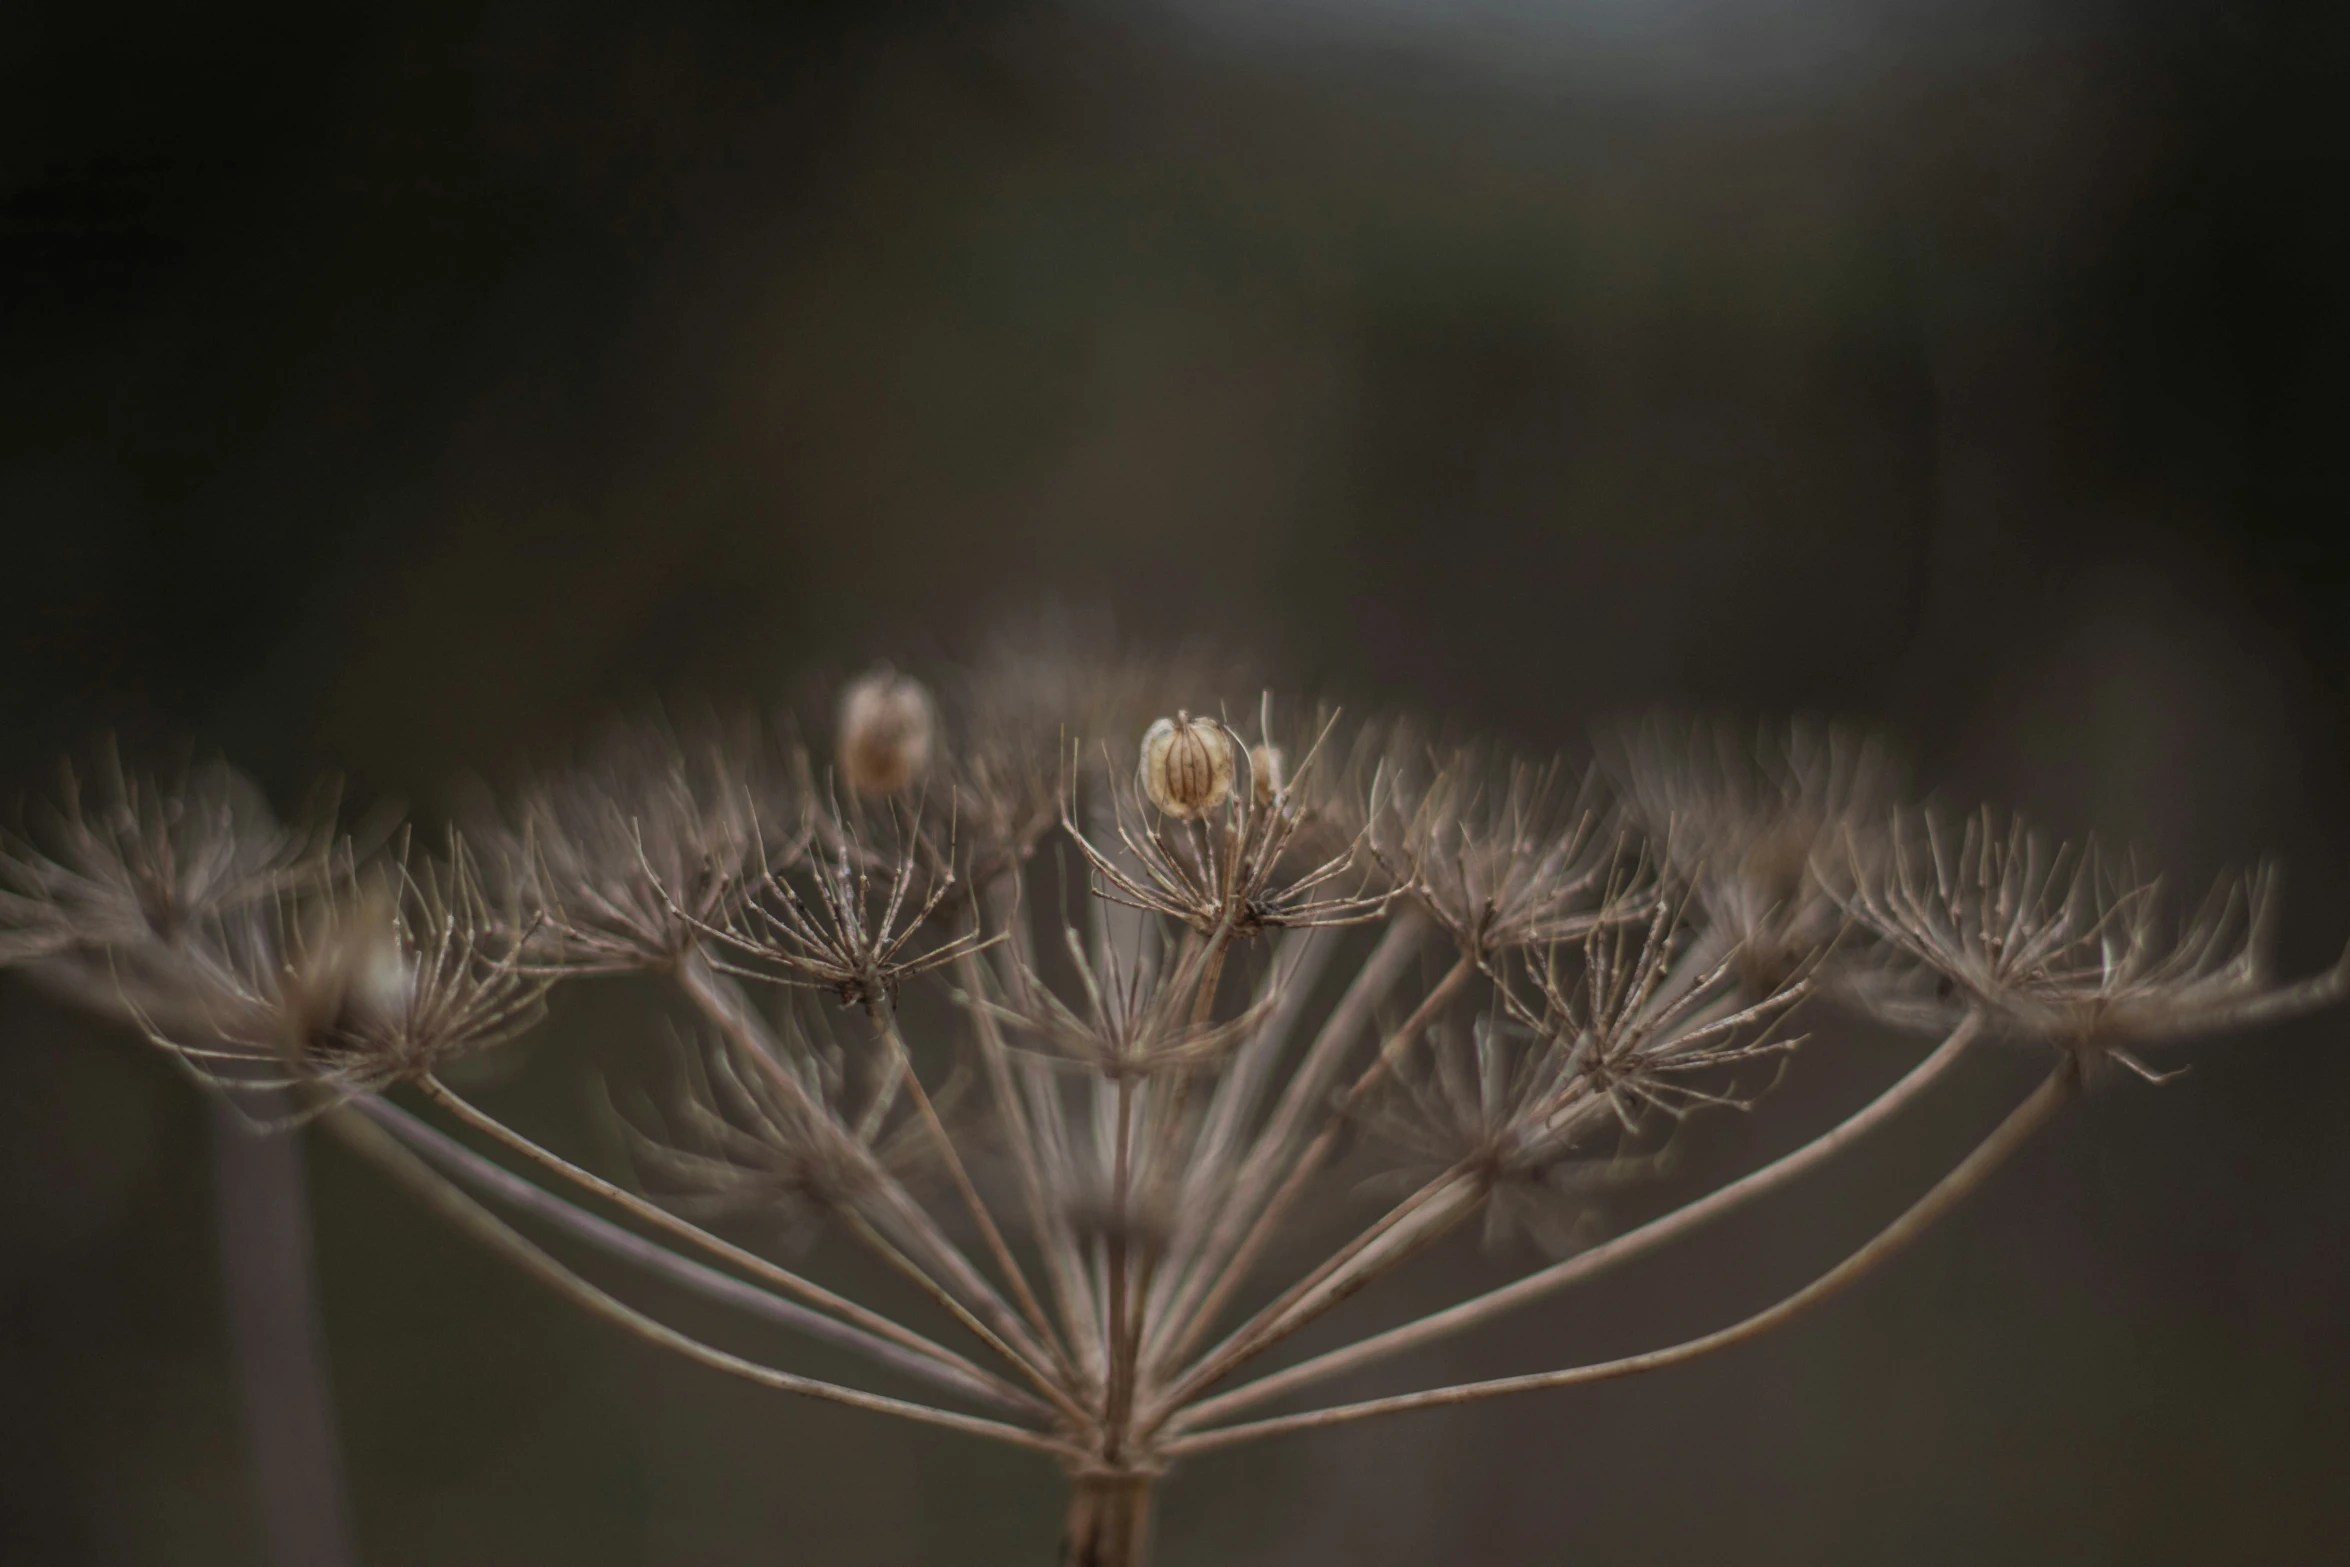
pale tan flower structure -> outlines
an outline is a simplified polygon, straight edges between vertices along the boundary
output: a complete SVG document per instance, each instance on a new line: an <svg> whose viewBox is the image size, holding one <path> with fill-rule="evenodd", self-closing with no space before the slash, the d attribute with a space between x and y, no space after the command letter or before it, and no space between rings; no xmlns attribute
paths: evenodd
<svg viewBox="0 0 2350 1567"><path fill-rule="evenodd" d="M573 765L533 778L437 855L280 827L249 784L218 768L159 784L110 768L94 798L77 780L0 849L0 957L133 1024L219 1094L283 1093L470 1235L612 1326L758 1386L1007 1443L1060 1465L1071 1489L1059 1560L1071 1567L1137 1567L1161 1477L1196 1454L1328 1425L1650 1372L1734 1347L1827 1299L1916 1239L2091 1080L2160 1076L2146 1054L2192 1033L2257 1025L2337 1001L2345 970L2282 983L2270 971L2272 876L2230 881L2183 927L2165 924L2158 883L2128 858L2060 846L1996 813L1950 816L1908 804L1873 740L1809 726L1635 730L1593 771L1227 688L1211 662L1023 661L931 686L882 669L839 692L834 754L804 757L774 724L621 726ZM1588 1280L1810 1175L1917 1103L1981 1038L2044 1049L2046 1080L1877 1235L1784 1299L1676 1344L1519 1375L1316 1405L1314 1391ZM1929 1040L1894 1084L1787 1154L1648 1222L1608 1235L1600 1194L1645 1179L1663 1145L1757 1099L1827 1006L1853 1008ZM444 1070L531 1027L548 990L624 973L666 988L691 1024L642 1041L643 1073L611 1090L624 1161L544 1145ZM1514 1266L1509 1281L1266 1372L1264 1356L1465 1229ZM683 1291L853 1355L872 1380L820 1377L721 1348L663 1316ZM902 1283L887 1309L823 1278L804 1249L744 1243L831 1227ZM549 1234L608 1254L593 1280L541 1244ZM1253 699L1254 734L1202 716Z"/></svg>

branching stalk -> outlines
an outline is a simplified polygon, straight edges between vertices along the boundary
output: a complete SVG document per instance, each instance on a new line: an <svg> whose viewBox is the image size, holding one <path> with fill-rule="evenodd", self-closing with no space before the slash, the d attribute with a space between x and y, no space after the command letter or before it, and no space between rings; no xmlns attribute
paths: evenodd
<svg viewBox="0 0 2350 1567"><path fill-rule="evenodd" d="M1048 1407L948 1350L890 1322L891 1332L870 1331L754 1287L729 1274L697 1264L562 1199L469 1150L387 1100L373 1098L351 1101L344 1113L366 1117L440 1172L577 1239L661 1277L665 1282L728 1304L822 1341L854 1350L904 1375L1007 1408L1044 1415ZM911 1338L924 1349L901 1343L900 1335Z"/></svg>
<svg viewBox="0 0 2350 1567"><path fill-rule="evenodd" d="M1302 1152L1183 1329L1170 1344L1167 1360L1180 1359L1212 1324L1228 1300L1252 1271L1258 1256L1337 1143L1347 1111L1353 1109L1476 971L1475 959L1465 952L1386 1040L1377 1056L1357 1079L1320 1134Z"/></svg>
<svg viewBox="0 0 2350 1567"><path fill-rule="evenodd" d="M1981 1031L1980 1015L1970 1014L1933 1050L1899 1080L1830 1131L1712 1193L1623 1234L1475 1298L1296 1364L1189 1407L1183 1423L1204 1425L1311 1384L1433 1342L1560 1291L1689 1234L1823 1164L1913 1103L1954 1064Z"/></svg>
<svg viewBox="0 0 2350 1567"><path fill-rule="evenodd" d="M402 1181L445 1218L590 1312L638 1337L710 1367L780 1391L902 1418L1070 1458L1083 1458L1083 1451L1058 1438L1011 1424L852 1389L768 1367L693 1339L625 1304L575 1274L459 1192L373 1122L346 1109L329 1112L324 1123L346 1144Z"/></svg>
<svg viewBox="0 0 2350 1567"><path fill-rule="evenodd" d="M1895 1221L1834 1268L1776 1304L1716 1332L1663 1349L1565 1370L1458 1385L1200 1431L1164 1444L1162 1451L1169 1458L1191 1455L1273 1435L1391 1414L1612 1379L1677 1365L1758 1337L1839 1293L1911 1242L1976 1188L2070 1099L2079 1086L2078 1062L2069 1056L1990 1136Z"/></svg>

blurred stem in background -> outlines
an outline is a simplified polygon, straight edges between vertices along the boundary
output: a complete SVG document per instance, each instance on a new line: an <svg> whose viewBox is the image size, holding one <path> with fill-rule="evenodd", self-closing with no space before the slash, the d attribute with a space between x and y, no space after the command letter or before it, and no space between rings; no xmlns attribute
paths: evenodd
<svg viewBox="0 0 2350 1567"><path fill-rule="evenodd" d="M282 1567L358 1567L321 1332L300 1132L266 1132L241 1109L216 1097L211 1118L220 1265L239 1397L270 1560Z"/></svg>

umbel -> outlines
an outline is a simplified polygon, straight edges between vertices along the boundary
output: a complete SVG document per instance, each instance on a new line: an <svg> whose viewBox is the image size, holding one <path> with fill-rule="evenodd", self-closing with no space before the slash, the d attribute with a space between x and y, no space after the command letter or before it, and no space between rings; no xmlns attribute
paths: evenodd
<svg viewBox="0 0 2350 1567"><path fill-rule="evenodd" d="M1656 723L1608 736L1591 771L1274 699L1203 663L1024 660L929 685L884 667L845 685L814 754L781 726L634 722L441 838L356 844L328 820L282 823L250 782L216 764L152 780L100 753L0 847L0 956L136 1029L261 1123L315 1122L404 1183L457 1227L611 1325L776 1392L875 1411L1030 1450L1068 1476L1064 1563L1132 1567L1146 1558L1157 1481L1190 1455L1314 1428L1653 1371L1734 1346L1804 1312L1901 1250L2085 1088L2161 1079L2173 1045L2332 1003L2350 970L2282 983L2270 971L2272 875L2232 877L2182 919L2132 858L2050 841L2007 815L1916 806L1879 744L1835 727ZM2043 1081L1885 1229L1783 1300L1686 1342L1510 1377L1318 1405L1331 1380L1483 1324L1678 1239L1817 1168L1908 1108L1976 1047L2036 1052ZM1647 1223L1606 1233L1607 1195L1644 1176L1667 1133L1761 1094L1827 1008L1914 1033L1922 1052L1890 1088L1792 1152ZM551 988L623 973L666 985L691 1024L642 1041L642 1076L611 1094L618 1159L541 1145L448 1081L447 1067L531 1029ZM1260 1363L1309 1324L1464 1229L1519 1267L1513 1281L1267 1371ZM871 1385L838 1384L711 1345L654 1314L681 1289L861 1358ZM796 1260L821 1226L909 1285L889 1311L832 1288ZM665 1287L606 1287L561 1259L586 1250Z"/></svg>

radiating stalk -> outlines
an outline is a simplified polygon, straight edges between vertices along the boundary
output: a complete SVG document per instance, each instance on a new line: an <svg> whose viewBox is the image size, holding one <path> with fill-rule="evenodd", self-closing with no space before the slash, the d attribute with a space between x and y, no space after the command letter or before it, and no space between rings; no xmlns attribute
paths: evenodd
<svg viewBox="0 0 2350 1567"><path fill-rule="evenodd" d="M866 1150L860 1174L873 1184L877 1208L937 1265L942 1276L929 1287L942 1292L950 1282L994 1328L981 1336L1036 1381L1050 1376L1052 1357L1032 1339L1027 1325L886 1168ZM814 1125L830 1120L829 1111L810 1097L805 1085L783 1065L770 1031L737 986L697 957L690 957L675 969L676 981L704 1015L767 1069L770 1080L790 1095ZM855 1230L860 1241L870 1244L878 1232L862 1225ZM882 1258L895 1266L910 1260L900 1253ZM953 1306L961 1319L965 1308Z"/></svg>
<svg viewBox="0 0 2350 1567"><path fill-rule="evenodd" d="M1073 1459L1084 1456L1059 1437L1002 1421L945 1410L781 1371L706 1344L624 1303L577 1274L491 1214L372 1121L344 1107L320 1117L320 1122L357 1152L402 1181L443 1218L598 1317L646 1341L704 1365L772 1389L981 1436Z"/></svg>
<svg viewBox="0 0 2350 1567"><path fill-rule="evenodd" d="M615 1188L624 1210L641 1218L660 1214L673 1222L662 1227L818 1305L840 1304L842 1317L831 1316L687 1259L573 1204L477 1154L384 1099L353 1100L349 1109L374 1121L443 1173L551 1225L564 1233L662 1277L666 1282L726 1303L815 1338L854 1350L899 1372L1007 1407L1042 1412L1044 1406L957 1354L877 1313L837 1296ZM508 1145L569 1170L577 1169L484 1116ZM610 1186L587 1172L578 1171L592 1190Z"/></svg>
<svg viewBox="0 0 2350 1567"><path fill-rule="evenodd" d="M957 963L971 1002L969 1009L979 1044L978 1052L1027 1207L1033 1240L1043 1255L1061 1317L1063 1339L1078 1366L1086 1364L1094 1321L1083 1308L1082 1265L1065 1219L1048 1202L1038 1142L1014 1079L1008 1053L997 1019L989 1009L980 984L981 971L977 956L966 952Z"/></svg>
<svg viewBox="0 0 2350 1567"><path fill-rule="evenodd" d="M1913 1102L1954 1064L1980 1032L1981 1017L1970 1013L1939 1046L1890 1087L1825 1134L1712 1193L1608 1241L1472 1299L1313 1358L1194 1405L1180 1416L1182 1425L1205 1424L1316 1382L1456 1333L1586 1279L1689 1233L1833 1158Z"/></svg>
<svg viewBox="0 0 2350 1567"><path fill-rule="evenodd" d="M1039 1342L1063 1377L1074 1378L1074 1367L1043 1306L968 1174L963 1159L914 1067L911 1054L899 1032L893 1008L878 1000L868 1005L869 1020L887 1035L906 1089L932 1143L998 1267L1004 1275Z"/></svg>
<svg viewBox="0 0 2350 1567"><path fill-rule="evenodd" d="M1474 958L1464 953L1387 1039L1379 1054L1351 1086L1340 1108L1311 1143L1298 1156L1238 1247L1223 1265L1213 1285L1170 1343L1167 1360L1179 1360L1210 1328L1252 1268L1291 1207L1336 1146L1347 1113L1359 1103L1475 971Z"/></svg>
<svg viewBox="0 0 2350 1567"><path fill-rule="evenodd" d="M1723 1329L1662 1349L1563 1370L1470 1383L1211 1429L1164 1444L1163 1457L1180 1457L1280 1433L1322 1427L1367 1418L1612 1379L1678 1365L1762 1335L1837 1294L1911 1242L1978 1186L2069 1100L2079 1087L2079 1063L2070 1056L1964 1160L1891 1224L1833 1268L1775 1304Z"/></svg>
<svg viewBox="0 0 2350 1567"><path fill-rule="evenodd" d="M1356 1037L1418 950L1426 930L1417 916L1405 914L1387 929L1323 1024L1221 1201L1208 1204L1213 1217L1179 1235L1173 1257L1184 1276L1155 1325L1164 1330L1148 1345L1151 1364L1162 1367L1182 1353L1205 1327L1186 1332L1199 1316L1198 1302L1219 1276L1218 1264L1241 1240L1257 1204L1279 1176L1283 1155Z"/></svg>

